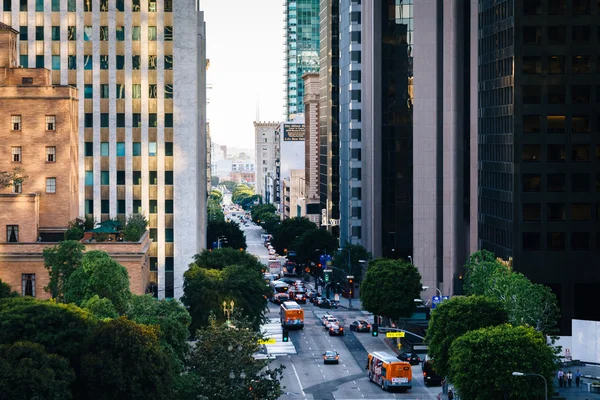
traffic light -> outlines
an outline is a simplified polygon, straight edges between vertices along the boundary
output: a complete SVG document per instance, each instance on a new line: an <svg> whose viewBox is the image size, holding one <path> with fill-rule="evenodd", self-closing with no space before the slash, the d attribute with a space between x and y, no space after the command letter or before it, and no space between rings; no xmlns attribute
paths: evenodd
<svg viewBox="0 0 600 400"><path fill-rule="evenodd" d="M287 329L283 329L282 336L283 334L283 342L289 342L289 333Z"/></svg>
<svg viewBox="0 0 600 400"><path fill-rule="evenodd" d="M372 336L374 337L378 337L378 324L374 323L372 326Z"/></svg>
<svg viewBox="0 0 600 400"><path fill-rule="evenodd" d="M349 280L349 284L352 285L353 284L353 280L351 277Z"/></svg>
<svg viewBox="0 0 600 400"><path fill-rule="evenodd" d="M325 272L324 277L325 282L329 282L330 278L329 273L327 272Z"/></svg>

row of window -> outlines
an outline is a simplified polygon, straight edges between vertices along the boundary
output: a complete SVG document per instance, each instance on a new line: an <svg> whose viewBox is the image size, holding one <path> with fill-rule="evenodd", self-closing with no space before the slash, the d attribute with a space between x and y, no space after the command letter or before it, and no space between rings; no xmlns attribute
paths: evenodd
<svg viewBox="0 0 600 400"><path fill-rule="evenodd" d="M173 214L174 205L173 200L164 200L164 210L165 214ZM116 201L117 209L117 214L125 214L126 206L126 201L121 199ZM105 199L106 200L101 200L101 214L110 214L110 201ZM157 200L149 200L149 214L158 214L158 205ZM133 200L133 212L138 214L142 213L142 209L141 200ZM93 214L94 200L86 200L85 204L86 210L86 214Z"/></svg>
<svg viewBox="0 0 600 400"><path fill-rule="evenodd" d="M67 61L67 68L70 70L78 70L77 55L69 55ZM148 55L148 70L157 70L158 60L158 55ZM61 55L51 55L52 70L61 70ZM132 59L131 70L141 70L141 55L132 55ZM84 61L83 66L84 70L93 70L93 55L84 55ZM109 70L109 55L100 55L100 70ZM164 70L173 70L173 55L164 55ZM118 70L125 70L125 56L117 55L115 67ZM45 68L45 55L35 55L36 68ZM20 65L25 68L29 68L29 59L27 55L20 55Z"/></svg>
<svg viewBox="0 0 600 400"><path fill-rule="evenodd" d="M545 159L549 162L566 162L567 160L566 144L548 144L546 147ZM542 161L542 145L538 144L528 144L523 145L522 156L522 161L530 163L536 163ZM571 157L570 161L577 162L587 162L591 160L590 151L590 145L584 144L571 144ZM596 145L595 159L600 161L600 145ZM492 161L502 161L500 160L489 160Z"/></svg>
<svg viewBox="0 0 600 400"><path fill-rule="evenodd" d="M574 115L570 117L563 115L550 115L546 116L536 115L523 115L523 133L542 133L542 119L544 118L546 133L567 133L567 121L570 120L570 133L591 133L591 117L588 115ZM597 116L598 124L597 128L600 128L600 116Z"/></svg>
<svg viewBox="0 0 600 400"><path fill-rule="evenodd" d="M522 85L522 98L523 104L542 104L542 100L548 104L565 104L568 97L573 104L586 104L592 102L592 98L593 86L589 85L547 85L544 90L543 85ZM600 104L600 84L596 88L596 102ZM570 89L570 96L567 95L567 89Z"/></svg>
<svg viewBox="0 0 600 400"><path fill-rule="evenodd" d="M13 131L22 131L22 115L11 115L11 122L10 129ZM45 115L45 123L46 131L56 131L56 115Z"/></svg>
<svg viewBox="0 0 600 400"><path fill-rule="evenodd" d="M94 153L94 142L84 142L84 155L87 157L93 157ZM116 156L121 157L126 156L126 142L116 142ZM141 142L132 142L131 152L132 156L142 156ZM100 142L100 156L110 156L110 146L109 142ZM148 156L157 156L157 142L148 142ZM173 156L173 142L164 142L164 156Z"/></svg>
<svg viewBox="0 0 600 400"><path fill-rule="evenodd" d="M126 98L125 84L116 84L114 93L114 97L118 99ZM136 99L142 99L142 84L132 84L131 98ZM84 84L84 99L93 99L94 97L93 84ZM156 99L158 94L158 86L155 84L148 84L148 98L152 99ZM100 84L100 98L110 98L110 89L109 84ZM164 99L173 99L173 84L164 84Z"/></svg>
<svg viewBox="0 0 600 400"><path fill-rule="evenodd" d="M567 14L567 9L574 15L590 15L592 12L592 0L570 0L570 8L567 8L567 1L565 0L549 0L545 1L539 0L523 0L523 15L541 15L542 13L550 15L563 15ZM597 5L596 12L600 12L600 4L598 4L596 0Z"/></svg>
<svg viewBox="0 0 600 400"><path fill-rule="evenodd" d="M546 176L546 192L567 192L567 176L563 173L548 173ZM591 188L591 174L585 173L574 173L571 177L571 192L589 192ZM523 192L542 192L542 178L540 174L523 174L522 185ZM600 174L596 174L595 191L600 193Z"/></svg>
<svg viewBox="0 0 600 400"><path fill-rule="evenodd" d="M141 5L143 1L147 1L147 8L148 12L158 12L157 0L126 0L131 2L131 12L141 12ZM83 1L77 0L67 0L67 12L77 12L77 2L82 3L84 13L85 12L93 12L93 0L87 0ZM125 0L115 0L115 8L109 9L109 0L99 0L99 11L102 12L116 11L125 12ZM60 6L61 0L51 0L51 12L60 12L61 10ZM173 12L173 0L164 0L163 12ZM44 0L35 0L35 12L44 12ZM18 11L24 12L28 10L28 0L19 0L19 6ZM3 11L8 12L12 11L12 0L3 0Z"/></svg>
<svg viewBox="0 0 600 400"><path fill-rule="evenodd" d="M122 171L116 171L116 185L126 185L126 172L121 170ZM94 171L85 171L85 186L94 186ZM133 185L137 186L142 184L142 171L132 171ZM110 185L110 171L101 171L100 174L101 185ZM149 171L149 185L153 186L158 184L158 175L157 171ZM164 185L173 185L173 171L165 171L164 176Z"/></svg>
<svg viewBox="0 0 600 400"><path fill-rule="evenodd" d="M49 177L47 178L46 179L46 183L45 192L48 194L55 194L56 192L56 178L54 177ZM22 193L22 182L18 181L14 181L12 185L12 193L17 194L18 194Z"/></svg>
<svg viewBox="0 0 600 400"><path fill-rule="evenodd" d="M142 113L131 113L132 128L142 128ZM84 113L84 128L94 128L94 113ZM116 113L116 128L126 128L125 113ZM109 128L110 119L109 118L109 113L100 113L100 128ZM148 127L158 127L158 117L156 113L148 113ZM173 113L164 113L164 128L173 128Z"/></svg>
<svg viewBox="0 0 600 400"><path fill-rule="evenodd" d="M566 26L548 26L546 29L548 41L548 45L564 45L568 43L575 44L591 44L592 32L592 27L588 25L582 26L571 26L571 37L568 41ZM523 44L528 45L533 45L542 44L543 35L541 26L524 26L522 40ZM597 33L600 42L600 29Z"/></svg>
<svg viewBox="0 0 600 400"><path fill-rule="evenodd" d="M11 146L11 162L22 162L23 160L22 146ZM56 146L45 146L45 162L56 162Z"/></svg>
<svg viewBox="0 0 600 400"><path fill-rule="evenodd" d="M522 74L540 74L544 73L553 74L566 74L568 68L566 55L551 55L544 58L540 56L522 56ZM576 55L570 57L571 63L570 73L577 74L590 74L592 71L592 56L588 55Z"/></svg>
<svg viewBox="0 0 600 400"><path fill-rule="evenodd" d="M546 232L546 250L557 250L564 251L568 249L578 251L591 250L591 236L589 232L574 232L570 233L570 246L567 245L567 233L563 232ZM523 232L522 237L522 242L523 250L532 251L542 250L542 233L538 232ZM600 235L596 235L596 250L600 250Z"/></svg>
<svg viewBox="0 0 600 400"><path fill-rule="evenodd" d="M546 206L546 217L547 221L564 221L568 220L573 221L590 221L592 218L592 204L586 203L574 203L569 206L564 203L548 203ZM541 214L542 206L538 203L524 203L522 206L522 220L528 222L537 221L541 221ZM596 219L600 221L600 213L597 213ZM597 211L600 211L600 204L596 204ZM567 210L570 210L570 218L567 218Z"/></svg>
<svg viewBox="0 0 600 400"><path fill-rule="evenodd" d="M142 41L141 26L133 26L131 29L131 41ZM158 41L158 32L156 26L147 26L148 36L147 41ZM61 26L51 26L51 41L61 41ZM99 26L99 41L109 41L109 26ZM35 41L43 41L45 37L45 26L35 26ZM77 41L77 33L76 26L67 26L67 39L70 41ZM93 41L93 26L84 26L83 37L84 41ZM22 41L27 41L29 36L28 30L29 26L19 26L19 39ZM163 31L164 33L164 41L173 41L173 26L165 26ZM125 26L118 26L115 31L116 37L116 41L125 41Z"/></svg>

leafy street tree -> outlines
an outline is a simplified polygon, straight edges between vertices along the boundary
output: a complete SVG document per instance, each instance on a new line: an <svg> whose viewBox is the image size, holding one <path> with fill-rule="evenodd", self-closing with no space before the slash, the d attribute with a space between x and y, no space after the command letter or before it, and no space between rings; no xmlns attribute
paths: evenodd
<svg viewBox="0 0 600 400"><path fill-rule="evenodd" d="M24 170L20 167L15 167L10 171L0 171L0 188L4 188L12 186L15 183L21 183L25 182L28 178L28 176L24 175Z"/></svg>
<svg viewBox="0 0 600 400"><path fill-rule="evenodd" d="M65 283L76 269L80 266L83 258L84 245L77 241L65 240L57 245L43 250L44 266L48 271L49 275L49 284L43 289L51 294L51 296L59 301L64 301L64 287Z"/></svg>
<svg viewBox="0 0 600 400"><path fill-rule="evenodd" d="M272 204L258 204L260 205L253 206L251 210L251 217L253 222L257 224L262 220L272 217L277 219L276 214L276 207Z"/></svg>
<svg viewBox="0 0 600 400"><path fill-rule="evenodd" d="M284 254L284 249L290 249L293 241L301 236L309 230L318 230L317 226L312 222L306 218L301 218L296 217L283 220L273 233L273 238L271 242L273 246L278 254Z"/></svg>
<svg viewBox="0 0 600 400"><path fill-rule="evenodd" d="M232 194L232 202L236 204L241 204L245 199L254 195L254 191L248 186L244 184L239 184L233 189Z"/></svg>
<svg viewBox="0 0 600 400"><path fill-rule="evenodd" d="M363 265L361 265L360 260L368 261L372 260L372 255L362 246L358 244L351 244L347 243L343 246L344 250L336 252L332 260L333 265L343 271L347 271L348 265L348 249L350 253L351 269L351 273L355 278L355 282L361 282L362 279ZM339 271L334 271L340 274Z"/></svg>
<svg viewBox="0 0 600 400"><path fill-rule="evenodd" d="M168 299L162 300L158 300L149 295L137 296L139 295L133 295L127 315L129 319L139 324L150 325L154 325L159 327L158 338L162 348L169 354L170 354L182 364L185 360L188 350L187 340L189 336L188 328L191 322L191 318L189 312L178 301Z"/></svg>
<svg viewBox="0 0 600 400"><path fill-rule="evenodd" d="M105 298L101 298L97 295L92 296L94 297L82 302L81 308L87 310L97 318L101 320L108 318L118 318L119 315L116 310L114 305L109 299Z"/></svg>
<svg viewBox="0 0 600 400"><path fill-rule="evenodd" d="M470 295L483 295L491 284L492 285L491 281L501 276L510 274L510 270L496 259L495 255L491 252L486 250L481 250L474 253L470 256L469 260L465 266L465 277L463 287L465 294Z"/></svg>
<svg viewBox="0 0 600 400"><path fill-rule="evenodd" d="M223 248L210 251L205 249L202 253L194 255L194 265L201 268L212 269L216 269L220 270L228 266L237 265L243 266L251 270L262 271L265 267L259 260L257 257L247 252L242 252L238 250L229 248Z"/></svg>
<svg viewBox="0 0 600 400"><path fill-rule="evenodd" d="M44 399L67 400L72 398L70 387L75 378L74 372L67 360L54 354L48 354L42 345L30 342L21 341L10 344L0 345L0 397L4 399Z"/></svg>
<svg viewBox="0 0 600 400"><path fill-rule="evenodd" d="M224 222L225 220L224 214L221 206L219 201L209 197L207 205L208 219L209 223L214 221L216 222Z"/></svg>
<svg viewBox="0 0 600 400"><path fill-rule="evenodd" d="M64 284L64 298L66 302L74 303L80 306L86 301L97 295L101 298L105 298L110 300L119 314L122 315L126 310L131 295L129 283L129 277L126 268L115 261L105 252L101 251L90 251L85 253L81 263L81 267L75 270Z"/></svg>
<svg viewBox="0 0 600 400"><path fill-rule="evenodd" d="M360 297L363 308L377 315L386 316L393 320L410 317L416 308L415 299L419 299L422 289L421 277L416 267L412 264L403 260L381 259L375 259L369 263L367 273L360 287Z"/></svg>
<svg viewBox="0 0 600 400"><path fill-rule="evenodd" d="M522 326L515 327L507 324L485 328L468 332L454 341L450 349L450 366L449 377L458 390L462 398L474 400L535 399L543 398L544 390L541 379L534 377L514 377L510 372L517 371L539 374L547 378L549 392L551 393L553 377L556 364L554 351L546 342L544 335L530 327Z"/></svg>
<svg viewBox="0 0 600 400"><path fill-rule="evenodd" d="M455 297L438 305L432 312L426 336L426 342L428 346L428 353L435 361L436 371L444 376L449 374L450 361L449 356L450 347L456 339L469 331L491 326L501 325L508 321L508 316L503 304L499 301L482 296L470 296L468 297Z"/></svg>
<svg viewBox="0 0 600 400"><path fill-rule="evenodd" d="M212 248L214 242L217 242L219 238L225 237L227 240L221 243L221 247L230 247L236 249L247 249L245 233L240 228L238 223L234 221L227 222L223 221L209 221L207 229L207 245Z"/></svg>
<svg viewBox="0 0 600 400"><path fill-rule="evenodd" d="M171 361L160 348L155 327L139 325L122 317L101 323L95 331L90 339L86 353L82 356L82 376L88 399L97 400L129 399L133 400L150 398L158 400L171 398L173 387L173 377Z"/></svg>
<svg viewBox="0 0 600 400"><path fill-rule="evenodd" d="M197 341L189 361L188 375L192 375L195 385L191 385L194 393L212 400L246 399L277 400L283 393L280 381L282 377L283 366L273 369L268 368L269 360L255 360L252 355L259 350L258 340L262 338L260 334L245 327L243 323L235 321L235 327L222 326L212 319L206 327L198 331L196 336Z"/></svg>
<svg viewBox="0 0 600 400"><path fill-rule="evenodd" d="M250 320L254 329L259 329L260 324L264 322L269 289L264 280L261 272L244 266L238 265L227 266L221 270L201 268L193 264L184 274L184 294L181 300L192 316L192 322L189 329L193 334L195 330L208 325L209 317L213 312L223 321L222 305L223 301L234 301L235 307L242 315Z"/></svg>
<svg viewBox="0 0 600 400"><path fill-rule="evenodd" d="M10 285L4 282L0 279L0 299L7 298L15 297L19 296L17 292L16 291L12 291Z"/></svg>
<svg viewBox="0 0 600 400"><path fill-rule="evenodd" d="M219 177L217 176L211 176L211 186L214 187L218 187L219 185Z"/></svg>
<svg viewBox="0 0 600 400"><path fill-rule="evenodd" d="M320 256L325 253L332 254L336 252L338 247L338 239L326 230L314 229L309 229L293 241L288 248L288 250L293 250L297 253L295 258L299 263L304 263L309 261L318 264Z"/></svg>
<svg viewBox="0 0 600 400"><path fill-rule="evenodd" d="M146 230L148 224L147 220L143 214L130 214L124 227L122 232L124 241L135 242L139 241L142 236Z"/></svg>
<svg viewBox="0 0 600 400"><path fill-rule="evenodd" d="M224 181L219 183L223 186L232 193L238 184L236 182L230 181Z"/></svg>
<svg viewBox="0 0 600 400"><path fill-rule="evenodd" d="M212 189L209 193L209 198L216 201L220 203L222 201L223 195L221 191L217 189Z"/></svg>

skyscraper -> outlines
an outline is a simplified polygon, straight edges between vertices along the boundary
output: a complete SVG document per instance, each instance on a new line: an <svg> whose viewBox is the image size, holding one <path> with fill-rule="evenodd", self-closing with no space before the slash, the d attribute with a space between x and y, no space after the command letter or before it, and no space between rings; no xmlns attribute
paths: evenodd
<svg viewBox="0 0 600 400"><path fill-rule="evenodd" d="M285 40L284 73L285 97L284 113L287 120L292 120L296 114L302 114L304 110L303 101L304 89L302 75L307 72L314 72L319 70L319 0L284 0L285 28L284 34Z"/></svg>
<svg viewBox="0 0 600 400"><path fill-rule="evenodd" d="M595 299L600 288L600 234L598 228L600 217L600 65L598 39L600 28L600 4L591 1L508 0L491 3L479 2L479 193L479 242L481 247L492 251L504 258L512 257L514 270L522 273L534 282L549 285L557 296L561 310L561 334L571 334L571 319L599 319Z"/></svg>
<svg viewBox="0 0 600 400"><path fill-rule="evenodd" d="M27 1L6 0L0 12L0 20L20 32L18 47L22 66L51 68L53 84L76 86L79 90L79 214L93 216L99 221L141 212L148 216L153 243L150 250L150 266L159 297L181 297L184 273L193 255L205 247L206 212L205 61L204 21L193 0L103 0L85 1L63 0Z"/></svg>

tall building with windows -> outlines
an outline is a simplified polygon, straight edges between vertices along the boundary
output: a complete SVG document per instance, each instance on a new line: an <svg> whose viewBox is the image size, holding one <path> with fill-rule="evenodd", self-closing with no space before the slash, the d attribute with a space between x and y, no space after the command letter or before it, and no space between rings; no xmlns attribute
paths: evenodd
<svg viewBox="0 0 600 400"><path fill-rule="evenodd" d="M307 72L314 72L319 70L319 0L284 0L284 36L285 40L284 59L284 84L285 88L284 109L285 120L293 120L295 115L304 113L303 101L304 89L302 75Z"/></svg>
<svg viewBox="0 0 600 400"><path fill-rule="evenodd" d="M269 191L271 180L275 177L276 167L276 161L279 157L279 139L276 132L279 127L279 122L264 122L254 121L255 135L255 172L256 188L255 193L260 195L265 203L269 203L273 202L272 197L273 193Z"/></svg>
<svg viewBox="0 0 600 400"><path fill-rule="evenodd" d="M148 215L153 242L150 251L150 265L153 278L158 284L158 297L178 297L182 296L183 274L193 256L205 247L206 209L205 69L204 22L194 0L101 0L87 1L65 0L5 0L0 13L0 20L19 32L18 53L22 67L51 68L51 83L57 85L73 85L79 89L79 214L91 215L99 221L141 212Z"/></svg>
<svg viewBox="0 0 600 400"><path fill-rule="evenodd" d="M339 82L339 140L340 144L339 155L340 162L339 173L340 184L339 189L340 196L339 205L340 223L339 227L340 235L340 244L362 244L362 155L362 148L361 137L362 129L361 54L361 0L340 0L339 23L339 67L340 71Z"/></svg>
<svg viewBox="0 0 600 400"><path fill-rule="evenodd" d="M595 298L600 290L600 234L598 228L600 217L600 54L600 5L597 1L506 0L492 3L479 1L479 174L479 245L506 259L512 256L514 270L522 273L534 282L547 285L556 293L561 310L561 334L571 334L571 319L598 320Z"/></svg>

